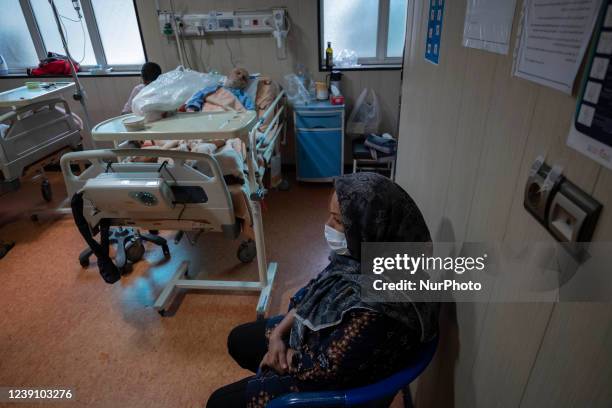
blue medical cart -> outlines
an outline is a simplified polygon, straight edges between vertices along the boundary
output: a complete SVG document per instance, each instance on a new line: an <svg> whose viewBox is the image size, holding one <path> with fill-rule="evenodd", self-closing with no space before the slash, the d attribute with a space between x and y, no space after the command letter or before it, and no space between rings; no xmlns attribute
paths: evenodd
<svg viewBox="0 0 612 408"><path fill-rule="evenodd" d="M335 177L343 174L344 136L344 115L345 109L344 105L332 105L327 101L322 102L318 101L303 105L294 105L294 118L296 141L296 154L297 180L309 182L330 182Z"/></svg>

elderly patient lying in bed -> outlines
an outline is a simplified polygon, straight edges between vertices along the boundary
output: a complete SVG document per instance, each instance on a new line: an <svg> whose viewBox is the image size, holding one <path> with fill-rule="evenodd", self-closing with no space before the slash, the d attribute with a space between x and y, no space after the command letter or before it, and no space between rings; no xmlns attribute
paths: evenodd
<svg viewBox="0 0 612 408"><path fill-rule="evenodd" d="M243 68L234 68L230 73L223 86L217 85L207 87L201 90L192 96L186 104L185 110L189 112L203 111L207 112L232 110L237 111L252 110L256 109L254 103L250 96L245 92L249 79L249 74L247 70Z"/></svg>
<svg viewBox="0 0 612 408"><path fill-rule="evenodd" d="M181 110L210 112L231 110L240 111L257 109L259 117L271 105L279 91L278 86L268 78L262 78L249 84L249 74L244 68L235 68L230 73L223 87L217 86L202 89L189 99ZM215 141L207 140L183 140L153 141L144 143L141 147L166 150L177 150L211 154L215 156L227 181L233 184L237 182L242 184L244 177L244 165L245 149L240 139L231 139L226 141L220 140ZM209 173L208 165L204 162L199 163L190 163L204 173ZM259 129L263 132L272 118L271 115ZM158 159L141 158L131 158L131 161L149 161Z"/></svg>

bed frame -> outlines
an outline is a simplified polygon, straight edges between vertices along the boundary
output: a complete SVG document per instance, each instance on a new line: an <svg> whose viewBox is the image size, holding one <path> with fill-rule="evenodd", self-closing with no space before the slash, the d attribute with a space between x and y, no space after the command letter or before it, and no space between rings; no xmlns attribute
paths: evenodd
<svg viewBox="0 0 612 408"><path fill-rule="evenodd" d="M57 158L67 150L76 150L81 143L80 127L67 102L63 99L62 94L67 92L74 88L74 83L64 82L41 83L40 88L30 89L24 86L0 93L0 109L11 109L0 115L0 123L9 125L6 133L0 136L0 193L17 189L21 177L26 175L26 170L34 169L37 175L33 177L41 177L43 181L41 187L43 197L47 202L51 201L51 192L50 185L45 175L43 166Z"/></svg>
<svg viewBox="0 0 612 408"><path fill-rule="evenodd" d="M222 232L227 238L236 239L240 233L240 225L235 216L232 197L215 157L202 153L152 149L127 149L115 148L68 153L61 158L61 165L69 196L83 190L84 213L91 230L95 230L101 219L109 219L112 225L157 230L168 230L206 232ZM279 153L278 144L286 126L281 119L284 113L284 91L282 91L261 117L257 118L255 112L181 113L149 124L141 131L127 131L122 122L129 114L104 121L93 128L92 135L97 142L110 141L117 146L125 141L142 140L200 139L205 140L239 138L247 145L246 161L248 174L242 187L253 225L259 281L235 281L188 279L188 261L183 262L154 303L154 307L163 316L178 289L200 289L230 291L259 291L259 300L256 311L258 319L263 317L268 305L270 292L277 270L277 263L267 261L261 209L261 203L266 193L262 180L267 166L258 166L257 155L270 158ZM137 200L121 199L122 189L130 190L132 182L137 190L148 183L160 183L170 189L175 198L187 187L205 192L206 200L201 195L193 202L170 202L159 196L154 197L155 204L148 206ZM120 160L129 156L172 159L172 163L131 163ZM212 171L208 176L189 165L190 161L206 162ZM90 163L89 167L78 175L72 172L71 164L84 161ZM257 129L271 117L272 119L263 135ZM131 198L141 193L131 191ZM116 186L109 190L103 190L108 185ZM108 194L104 191L114 191L117 195ZM262 143L267 137L269 144Z"/></svg>

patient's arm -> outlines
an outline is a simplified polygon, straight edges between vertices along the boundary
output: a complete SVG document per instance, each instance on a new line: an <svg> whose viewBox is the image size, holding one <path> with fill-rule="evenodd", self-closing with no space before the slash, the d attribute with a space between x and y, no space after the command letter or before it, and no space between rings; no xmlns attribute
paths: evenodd
<svg viewBox="0 0 612 408"><path fill-rule="evenodd" d="M204 94L203 90L196 92L187 102L186 105L186 111L191 112L195 111L199 111L201 110L204 103L204 99L206 95Z"/></svg>
<svg viewBox="0 0 612 408"><path fill-rule="evenodd" d="M202 89L194 94L187 102L185 107L186 111L192 112L193 111L201 111L203 107L206 97L214 92L220 87L216 86L209 86Z"/></svg>

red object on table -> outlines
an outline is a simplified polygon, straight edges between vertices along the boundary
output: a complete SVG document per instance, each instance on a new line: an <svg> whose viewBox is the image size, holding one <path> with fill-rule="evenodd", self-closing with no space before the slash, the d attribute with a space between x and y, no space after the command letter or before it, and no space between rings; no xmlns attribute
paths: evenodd
<svg viewBox="0 0 612 408"><path fill-rule="evenodd" d="M341 95L337 96L332 96L334 95L330 96L330 103L333 105L340 105L344 104L345 100L344 96Z"/></svg>

